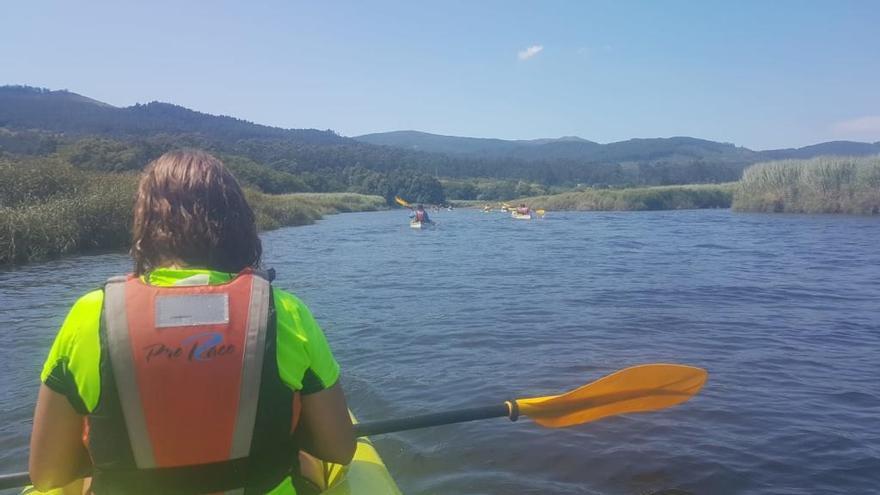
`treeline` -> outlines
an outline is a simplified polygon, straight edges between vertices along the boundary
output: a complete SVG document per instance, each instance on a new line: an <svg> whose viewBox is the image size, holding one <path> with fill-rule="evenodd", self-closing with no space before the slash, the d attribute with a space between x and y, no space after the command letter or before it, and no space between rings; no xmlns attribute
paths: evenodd
<svg viewBox="0 0 880 495"><path fill-rule="evenodd" d="M395 195L405 196L409 201L438 204L448 199L506 199L543 194L583 186L600 188L693 183L730 182L738 179L741 166L732 164L720 166L697 160L685 165L675 162L574 165L563 161L547 162L531 162L507 160L504 170L498 168L497 160L439 155L429 160L419 154L416 160L406 160L406 151L390 147L361 145L366 149L362 153L349 146L296 145L276 140L243 140L220 144L196 135L158 135L146 138L114 139L103 137L85 137L77 139L43 133L0 130L0 151L23 150L43 157L56 154L80 169L118 172L141 169L147 162L170 149L188 147L207 149L222 158L242 180L268 193L346 191L380 195L390 201ZM436 168L437 159L447 174L441 183L428 169Z"/></svg>
<svg viewBox="0 0 880 495"><path fill-rule="evenodd" d="M880 214L880 156L862 158L850 157L826 157L807 160L787 160L757 164L746 170L735 191L733 208L742 211L812 213Z"/></svg>
<svg viewBox="0 0 880 495"><path fill-rule="evenodd" d="M379 170L374 170L357 163L344 167L331 167L299 166L297 162L281 160L271 161L258 161L251 157L265 154L266 150L251 142L240 143L236 146L216 146L209 141L193 136L158 135L149 138L124 140L101 137L70 138L42 133L0 130L0 157L5 156L8 162L20 162L24 165L38 161L67 164L79 170L117 173L141 170L149 162L168 150L189 147L206 149L221 158L242 182L266 193L275 194L298 192L353 192L384 197L391 205L395 195L405 196L409 201L438 204L446 200L441 183L431 175L413 168L402 167ZM251 146L263 151L259 153L249 151ZM13 153L13 149L26 152Z"/></svg>
<svg viewBox="0 0 880 495"><path fill-rule="evenodd" d="M555 194L541 195L516 199L533 207L551 210L654 210L732 207L739 211L800 213L880 214L880 156L868 157L822 157L805 160L786 160L760 163L746 169L741 180L733 183L620 188L587 188ZM495 198L476 198L490 200Z"/></svg>
<svg viewBox="0 0 880 495"><path fill-rule="evenodd" d="M721 208L727 208L731 205L734 183L722 184L660 186L636 188L612 189L587 189L546 196L531 197L520 200L534 208L551 210L592 211L628 211Z"/></svg>
<svg viewBox="0 0 880 495"><path fill-rule="evenodd" d="M520 197L541 195L559 191L560 189L536 183L517 180L475 178L477 179L442 179L441 182L447 199L468 201L475 200L487 201L500 200L507 200Z"/></svg>

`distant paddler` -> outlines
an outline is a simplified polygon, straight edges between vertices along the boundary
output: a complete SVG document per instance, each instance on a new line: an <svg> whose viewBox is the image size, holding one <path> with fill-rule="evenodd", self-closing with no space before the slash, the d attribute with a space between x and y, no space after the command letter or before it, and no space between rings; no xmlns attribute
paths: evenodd
<svg viewBox="0 0 880 495"><path fill-rule="evenodd" d="M433 224L433 222L429 217L427 212L422 204L419 204L416 208L410 215L411 221L410 223L412 228L421 228L429 226Z"/></svg>
<svg viewBox="0 0 880 495"><path fill-rule="evenodd" d="M528 206L521 202L520 206L514 209L511 214L512 218L516 219L527 220L532 218L531 210Z"/></svg>

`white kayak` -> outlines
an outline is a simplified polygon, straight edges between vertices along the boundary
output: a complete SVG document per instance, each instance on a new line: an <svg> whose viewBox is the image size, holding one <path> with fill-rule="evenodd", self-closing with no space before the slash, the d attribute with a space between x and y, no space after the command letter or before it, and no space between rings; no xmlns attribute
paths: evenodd
<svg viewBox="0 0 880 495"><path fill-rule="evenodd" d="M427 222L411 221L410 223L410 227L414 229L425 229L430 228L434 226L434 222Z"/></svg>
<svg viewBox="0 0 880 495"><path fill-rule="evenodd" d="M530 214L522 214L515 211L511 213L512 218L516 219L525 220L531 220L533 216L529 213Z"/></svg>

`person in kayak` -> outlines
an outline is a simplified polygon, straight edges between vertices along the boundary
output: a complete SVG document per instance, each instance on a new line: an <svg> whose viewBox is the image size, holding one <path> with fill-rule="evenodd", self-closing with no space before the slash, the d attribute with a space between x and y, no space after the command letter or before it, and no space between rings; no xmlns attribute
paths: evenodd
<svg viewBox="0 0 880 495"><path fill-rule="evenodd" d="M518 214L523 215L530 215L530 208L526 205L523 203L521 203L517 210L516 210Z"/></svg>
<svg viewBox="0 0 880 495"><path fill-rule="evenodd" d="M344 465L352 460L356 444L344 394L339 382L339 367L321 330L307 307L296 297L271 285L272 272L259 272L262 249L253 214L236 179L216 158L200 150L170 151L147 166L138 187L134 210L132 255L135 273L110 279L101 290L91 291L75 303L58 333L42 371L31 440L29 466L31 481L41 491L66 485L91 473L91 493L139 494L220 492L294 494L299 481L298 458L301 449L322 459Z"/></svg>
<svg viewBox="0 0 880 495"><path fill-rule="evenodd" d="M429 217L427 212L422 204L419 204L416 209L413 213L412 217L414 222L427 223L432 223Z"/></svg>

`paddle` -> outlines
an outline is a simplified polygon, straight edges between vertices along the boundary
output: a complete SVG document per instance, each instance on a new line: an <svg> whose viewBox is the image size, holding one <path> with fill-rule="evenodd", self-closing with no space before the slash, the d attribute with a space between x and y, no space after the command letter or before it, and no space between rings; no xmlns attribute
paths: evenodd
<svg viewBox="0 0 880 495"><path fill-rule="evenodd" d="M367 436L497 417L507 417L514 421L520 416L527 416L540 425L547 427L565 427L586 423L610 416L663 409L686 401L699 392L708 377L707 372L701 368L672 364L646 364L623 369L561 395L518 399L494 405L456 410L403 418L357 424L355 430L357 436Z"/></svg>
<svg viewBox="0 0 880 495"><path fill-rule="evenodd" d="M412 208L411 204L410 204L398 196L395 196L394 201L395 199L395 202L404 207L408 208Z"/></svg>
<svg viewBox="0 0 880 495"><path fill-rule="evenodd" d="M516 399L499 404L480 407L461 409L411 417L355 424L355 435L360 437L498 417L507 417L515 422L520 415L527 416L540 425L547 427L564 427L582 424L615 415L664 409L686 401L698 393L709 376L704 369L689 366L672 364L646 364L623 369L561 395ZM0 489L12 488L29 484L28 473L17 473L0 476Z"/></svg>

